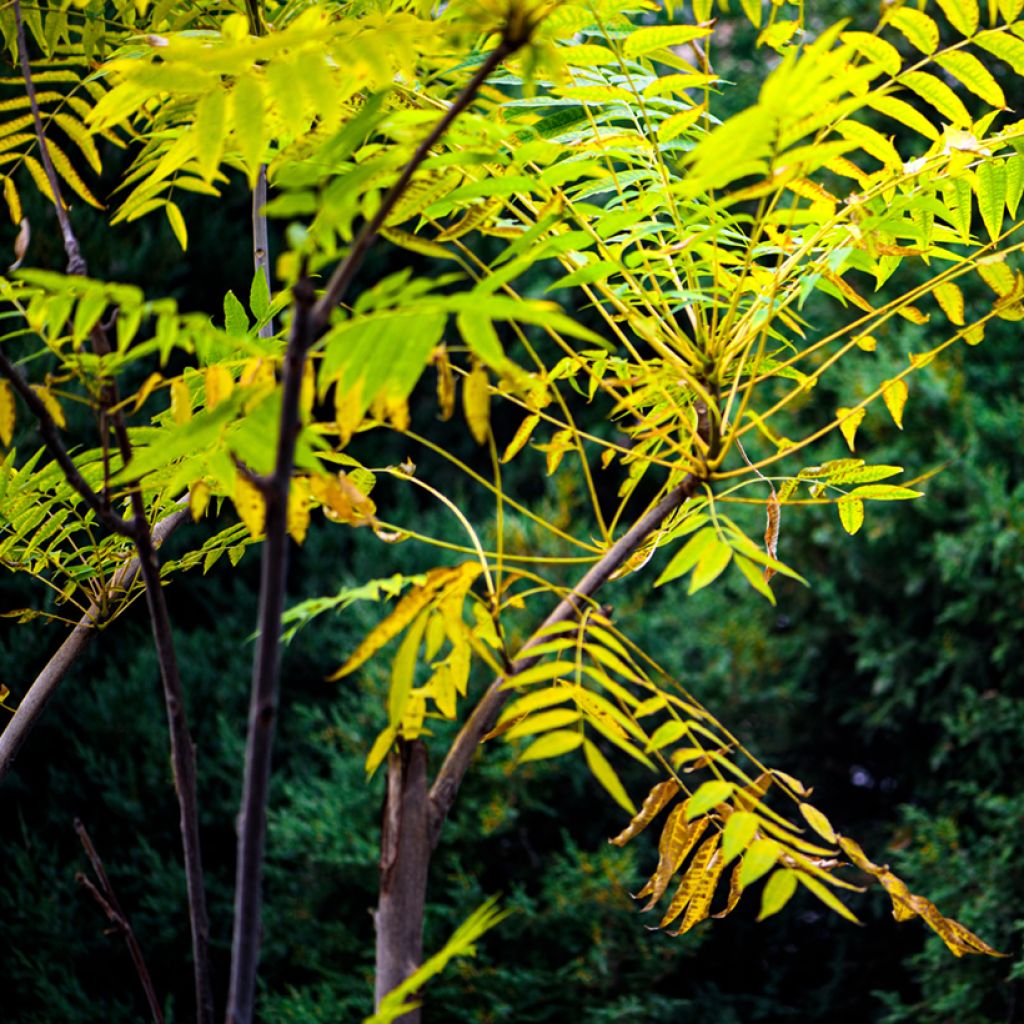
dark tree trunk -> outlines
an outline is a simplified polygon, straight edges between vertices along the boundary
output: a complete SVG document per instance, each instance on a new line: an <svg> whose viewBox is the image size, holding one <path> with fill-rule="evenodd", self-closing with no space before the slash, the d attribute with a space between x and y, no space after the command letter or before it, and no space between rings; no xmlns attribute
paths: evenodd
<svg viewBox="0 0 1024 1024"><path fill-rule="evenodd" d="M379 1006L383 997L411 975L421 965L423 938L422 931L428 868L431 850L429 830L429 803L427 785L427 751L421 740L399 742L388 758L387 787L382 826L379 903L375 916L376 936L376 968L375 1005ZM421 1013L417 1010L399 1017L400 1024L419 1024Z"/></svg>

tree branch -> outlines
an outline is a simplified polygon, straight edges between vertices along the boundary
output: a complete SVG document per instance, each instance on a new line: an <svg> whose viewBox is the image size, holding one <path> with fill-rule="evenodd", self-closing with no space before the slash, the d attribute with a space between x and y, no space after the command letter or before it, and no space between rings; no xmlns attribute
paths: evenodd
<svg viewBox="0 0 1024 1024"><path fill-rule="evenodd" d="M546 630L577 615L583 604L593 596L640 546L648 536L661 526L670 514L695 495L702 481L691 473L625 532L586 573L568 596L562 600L522 647L507 676L499 677L490 685L457 735L438 772L430 791L431 811L431 843L436 845L445 819L454 801L467 770L484 735L489 732L512 691L502 688L508 680L531 667L539 660L528 652L544 639Z"/></svg>
<svg viewBox="0 0 1024 1024"><path fill-rule="evenodd" d="M148 1002L155 1024L163 1024L164 1018L139 944L128 919L121 908L101 860L82 822L76 818L73 824L99 883L99 888L81 873L76 873L76 881L91 893L115 927L124 937Z"/></svg>
<svg viewBox="0 0 1024 1024"><path fill-rule="evenodd" d="M391 210L402 196L420 165L457 116L468 107L488 76L505 59L528 40L532 27L520 27L518 35L507 29L499 43L417 149L373 217L363 225L344 260L335 271L318 302L304 273L296 287L294 313L282 371L282 400L274 471L260 483L265 505L265 539L262 560L257 644L255 653L249 713L244 785L240 812L230 986L226 1019L229 1024L250 1024L253 1014L261 934L261 883L266 833L266 810L274 732L278 710L280 639L287 565L287 506L296 442L301 425L299 399L305 359L310 348L327 327L331 313L343 297Z"/></svg>
<svg viewBox="0 0 1024 1024"><path fill-rule="evenodd" d="M60 683L82 652L102 621L103 611L100 605L95 603L90 606L74 628L32 683L18 705L14 715L0 735L0 785L3 782L28 735L34 727ZM160 546L188 516L188 509L180 509L163 518L153 527L153 543ZM140 565L137 555L125 563L114 575L108 586L108 592L128 589L139 573Z"/></svg>
<svg viewBox="0 0 1024 1024"><path fill-rule="evenodd" d="M58 176L54 166L46 140L28 57L27 43L19 0L13 0L20 65L32 114L35 132L40 149L40 155L53 200L62 234L65 251L68 258L68 274L85 274L85 264L63 199Z"/></svg>

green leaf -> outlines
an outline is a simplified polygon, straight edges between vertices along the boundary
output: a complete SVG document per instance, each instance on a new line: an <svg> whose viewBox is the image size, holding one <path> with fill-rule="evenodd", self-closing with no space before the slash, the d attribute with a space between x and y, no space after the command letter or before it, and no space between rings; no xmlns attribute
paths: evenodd
<svg viewBox="0 0 1024 1024"><path fill-rule="evenodd" d="M752 812L736 811L730 815L726 822L721 846L724 863L728 864L732 859L748 847L756 832L759 824L759 817Z"/></svg>
<svg viewBox="0 0 1024 1024"><path fill-rule="evenodd" d="M509 363L490 317L466 311L456 315L456 325L463 340L471 352L483 362L499 373L508 367Z"/></svg>
<svg viewBox="0 0 1024 1024"><path fill-rule="evenodd" d="M1005 166L1002 160L986 160L977 169L974 179L979 208L990 238L994 241L998 239L1001 232L1007 186L1007 179Z"/></svg>
<svg viewBox="0 0 1024 1024"><path fill-rule="evenodd" d="M226 293L223 304L225 321L225 328L228 333L237 337L242 337L248 332L249 324L249 319L244 307L231 290Z"/></svg>
<svg viewBox="0 0 1024 1024"><path fill-rule="evenodd" d="M630 798L621 781L611 765L597 746L591 740L584 740L584 747L585 757L593 775L619 805L632 815L637 813L635 805Z"/></svg>
<svg viewBox="0 0 1024 1024"><path fill-rule="evenodd" d="M257 321L264 321L270 313L271 305L269 287L266 273L262 267L257 267L250 286L249 299L250 308Z"/></svg>
<svg viewBox="0 0 1024 1024"><path fill-rule="evenodd" d="M769 878L762 895L761 909L757 920L762 921L781 910L793 895L797 885L797 873L787 868L778 868Z"/></svg>
<svg viewBox="0 0 1024 1024"><path fill-rule="evenodd" d="M711 780L702 784L687 802L686 820L690 821L728 799L736 789L736 784L723 780Z"/></svg>
<svg viewBox="0 0 1024 1024"><path fill-rule="evenodd" d="M673 557L661 575L655 582L655 587L660 586L689 572L697 563L707 549L717 542L715 527L707 526L691 536L689 540Z"/></svg>
<svg viewBox="0 0 1024 1024"><path fill-rule="evenodd" d="M675 742L687 733L688 727L686 723L673 719L663 723L655 730L646 747L647 751L659 750Z"/></svg>
<svg viewBox="0 0 1024 1024"><path fill-rule="evenodd" d="M747 849L742 859L739 881L740 888L744 888L756 881L774 866L781 853L781 849L778 843L771 839L757 839Z"/></svg>
<svg viewBox="0 0 1024 1024"><path fill-rule="evenodd" d="M628 35L623 46L623 55L628 59L648 54L669 47L682 45L707 36L712 32L711 28L707 27L680 25L646 27L635 29Z"/></svg>
<svg viewBox="0 0 1024 1024"><path fill-rule="evenodd" d="M858 486L849 492L849 497L867 500L907 500L922 496L923 492L904 487L893 485L873 484Z"/></svg>
<svg viewBox="0 0 1024 1024"><path fill-rule="evenodd" d="M578 748L583 742L584 738L582 733L578 731L562 730L548 733L535 741L523 751L519 758L520 763L537 760L559 757Z"/></svg>
<svg viewBox="0 0 1024 1024"><path fill-rule="evenodd" d="M691 595L711 583L725 570L732 558L733 554L732 548L718 539L716 534L713 545L707 547L694 569L688 592Z"/></svg>
<svg viewBox="0 0 1024 1024"><path fill-rule="evenodd" d="M864 522L864 508L862 500L848 496L843 496L837 503L837 509L841 523L846 532L852 535L858 532Z"/></svg>
<svg viewBox="0 0 1024 1024"><path fill-rule="evenodd" d="M226 113L226 93L222 87L216 86L203 96L197 104L195 127L197 142L196 156L201 176L207 181L211 181L220 163L226 135L225 129Z"/></svg>

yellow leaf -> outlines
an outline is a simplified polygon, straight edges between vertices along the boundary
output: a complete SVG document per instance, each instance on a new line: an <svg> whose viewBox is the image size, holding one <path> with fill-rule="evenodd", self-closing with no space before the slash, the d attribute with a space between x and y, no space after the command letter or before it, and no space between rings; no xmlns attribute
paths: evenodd
<svg viewBox="0 0 1024 1024"><path fill-rule="evenodd" d="M933 295L941 308L951 323L961 326L965 324L964 315L964 298L960 288L954 282L944 282L933 288Z"/></svg>
<svg viewBox="0 0 1024 1024"><path fill-rule="evenodd" d="M778 780L795 795L803 797L809 797L813 791L807 787L798 779L788 774L777 769L773 769L771 773Z"/></svg>
<svg viewBox="0 0 1024 1024"><path fill-rule="evenodd" d="M164 207L167 218L171 228L182 250L186 252L188 244L188 234L187 227L182 214L179 208L174 202L168 201Z"/></svg>
<svg viewBox="0 0 1024 1024"><path fill-rule="evenodd" d="M179 377L172 382L170 389L170 405L173 422L180 425L190 421L192 417L192 412L190 388L183 379Z"/></svg>
<svg viewBox="0 0 1024 1024"><path fill-rule="evenodd" d="M501 458L501 463L508 463L524 447L539 422L540 417L534 413L526 416L520 424L515 434L505 450Z"/></svg>
<svg viewBox="0 0 1024 1024"><path fill-rule="evenodd" d="M57 426L62 429L66 427L66 420L62 407L50 389L47 387L39 385L32 385L32 389L37 395L42 402L45 408Z"/></svg>
<svg viewBox="0 0 1024 1024"><path fill-rule="evenodd" d="M304 542L310 521L310 487L308 479L303 477L292 479L288 495L287 518L287 533L300 545Z"/></svg>
<svg viewBox="0 0 1024 1024"><path fill-rule="evenodd" d="M389 726L377 736L366 759L365 770L369 777L374 773L386 756L397 736L397 730Z"/></svg>
<svg viewBox="0 0 1024 1024"><path fill-rule="evenodd" d="M335 389L335 421L338 428L340 445L345 445L351 438L364 419L362 393L365 382L360 377L347 392L342 390L340 386Z"/></svg>
<svg viewBox="0 0 1024 1024"><path fill-rule="evenodd" d="M330 476L315 476L309 479L312 496L323 506L325 516L329 519L355 526L364 526L373 522L376 510L375 503L357 487L352 482L346 473L341 472Z"/></svg>
<svg viewBox="0 0 1024 1024"><path fill-rule="evenodd" d="M903 412L908 396L908 386L905 380L901 379L887 381L883 386L883 400L898 429L903 430Z"/></svg>
<svg viewBox="0 0 1024 1024"><path fill-rule="evenodd" d="M836 410L836 417L839 422L839 428L851 452L855 450L855 437L858 429L866 414L866 410L862 408L853 410L845 407L841 407Z"/></svg>
<svg viewBox="0 0 1024 1024"><path fill-rule="evenodd" d="M939 6L952 26L967 38L973 36L978 29L980 14L977 0L937 0ZM1014 20L1008 16L1006 20Z"/></svg>
<svg viewBox="0 0 1024 1024"><path fill-rule="evenodd" d="M786 868L777 868L769 878L763 891L761 909L757 920L762 921L782 909L792 896L796 889L797 881L796 872Z"/></svg>
<svg viewBox="0 0 1024 1024"><path fill-rule="evenodd" d="M234 386L233 377L226 367L220 364L213 364L206 369L204 375L204 383L205 401L208 409L212 410L232 393Z"/></svg>
<svg viewBox="0 0 1024 1024"><path fill-rule="evenodd" d="M823 903L831 909L845 918L856 924L860 923L856 916L837 898L835 894L824 885L821 881L805 872L801 871L796 873L798 880L807 888Z"/></svg>
<svg viewBox="0 0 1024 1024"><path fill-rule="evenodd" d="M717 851L720 835L716 832L701 845L694 856L689 868L684 875L658 927L663 928L672 923L683 911L696 891L698 883L707 869L712 857Z"/></svg>
<svg viewBox="0 0 1024 1024"><path fill-rule="evenodd" d="M10 177L4 177L3 184L3 192L4 196L12 223L16 225L20 224L22 217L22 209L19 195L13 181Z"/></svg>
<svg viewBox="0 0 1024 1024"><path fill-rule="evenodd" d="M939 45L940 35L938 27L934 20L920 11L910 8L903 7L892 11L888 14L887 21L894 26L907 38L909 42L926 55L933 54Z"/></svg>
<svg viewBox="0 0 1024 1024"><path fill-rule="evenodd" d="M634 897L638 898L650 897L642 911L647 912L660 900L672 879L707 828L709 819L703 818L691 823L685 820L685 802L676 806L666 820L659 842L659 861L654 873Z"/></svg>
<svg viewBox="0 0 1024 1024"><path fill-rule="evenodd" d="M804 818L817 834L830 843L836 843L836 835L826 816L815 807L807 803L800 803L799 808Z"/></svg>
<svg viewBox="0 0 1024 1024"><path fill-rule="evenodd" d="M520 763L537 760L559 757L579 747L583 742L583 735L580 731L559 730L546 734L535 741L523 751L519 759Z"/></svg>
<svg viewBox="0 0 1024 1024"><path fill-rule="evenodd" d="M158 372L153 372L145 380L136 395L132 410L133 413L138 411L155 388L162 383L163 379L162 375Z"/></svg>
<svg viewBox="0 0 1024 1024"><path fill-rule="evenodd" d="M329 682L340 679L362 665L411 623L418 614L448 588L467 589L481 571L479 562L468 562L454 568L440 568L429 571L424 583L416 587L403 597L388 616L368 634L345 663L328 678Z"/></svg>
<svg viewBox="0 0 1024 1024"><path fill-rule="evenodd" d="M844 496L837 503L837 508L841 523L846 532L853 535L861 528L864 520L864 507L861 499Z"/></svg>
<svg viewBox="0 0 1024 1024"><path fill-rule="evenodd" d="M522 736L531 735L557 728L563 728L579 721L582 716L577 708L554 708L524 717L519 721L509 727L504 734L507 739L511 740Z"/></svg>
<svg viewBox="0 0 1024 1024"><path fill-rule="evenodd" d="M584 752L589 767L593 775L619 805L632 814L636 814L636 808L615 771L604 755L596 745L589 740L584 740Z"/></svg>
<svg viewBox="0 0 1024 1024"><path fill-rule="evenodd" d="M733 870L730 879L730 886L726 905L721 911L711 916L716 919L720 919L725 917L734 910L740 899L743 891L740 881L742 869L742 863L737 863Z"/></svg>
<svg viewBox="0 0 1024 1024"><path fill-rule="evenodd" d="M437 373L437 398L440 411L440 420L445 421L450 420L454 412L456 393L456 384L445 346L440 344L434 351L433 360Z"/></svg>
<svg viewBox="0 0 1024 1024"><path fill-rule="evenodd" d="M191 514L194 521L199 521L202 517L208 505L211 493L210 488L204 481L198 480L192 484L189 490L189 502Z"/></svg>
<svg viewBox="0 0 1024 1024"><path fill-rule="evenodd" d="M707 868L698 878L681 923L677 929L669 934L676 936L684 934L695 925L709 916L710 905L717 884L726 865L726 862L719 849L715 854Z"/></svg>
<svg viewBox="0 0 1024 1024"><path fill-rule="evenodd" d="M991 73L978 58L963 50L951 50L936 57L936 63L965 86L969 90L991 106L1001 109L1005 108L1006 102L1003 91Z"/></svg>
<svg viewBox="0 0 1024 1024"><path fill-rule="evenodd" d="M242 475L236 477L233 501L240 518L253 538L258 538L263 534L265 521L265 504L263 496L257 487Z"/></svg>
<svg viewBox="0 0 1024 1024"><path fill-rule="evenodd" d="M877 347L877 341L875 337L870 335L860 335L855 339L858 347L863 351L872 352L876 351Z"/></svg>
<svg viewBox="0 0 1024 1024"><path fill-rule="evenodd" d="M12 439L15 423L15 405L13 392L7 380L1 380L0 385L0 440L5 446L9 446Z"/></svg>
<svg viewBox="0 0 1024 1024"><path fill-rule="evenodd" d="M396 729L403 720L413 684L420 645L423 637L428 616L422 612L414 621L400 644L393 663L388 698L389 725ZM416 738L411 735L406 738Z"/></svg>
<svg viewBox="0 0 1024 1024"><path fill-rule="evenodd" d="M300 409L304 419L308 418L312 410L315 398L316 389L315 378L315 370L311 361L306 360L303 370L303 376L300 388Z"/></svg>
<svg viewBox="0 0 1024 1024"><path fill-rule="evenodd" d="M608 841L612 844L621 847L643 830L674 797L680 790L678 782L672 778L654 786L645 799L640 809L622 832Z"/></svg>
<svg viewBox="0 0 1024 1024"><path fill-rule="evenodd" d="M486 443L489 432L489 405L490 401L488 377L486 370L481 363L476 362L463 384L463 404L465 416L472 435L479 445Z"/></svg>

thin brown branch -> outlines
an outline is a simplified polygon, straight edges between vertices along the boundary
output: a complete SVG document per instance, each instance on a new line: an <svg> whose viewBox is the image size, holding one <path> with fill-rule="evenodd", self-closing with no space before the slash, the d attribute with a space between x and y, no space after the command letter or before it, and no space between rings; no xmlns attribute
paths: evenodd
<svg viewBox="0 0 1024 1024"><path fill-rule="evenodd" d="M417 149L371 219L363 225L347 255L331 277L325 292L317 302L304 272L294 292L294 313L282 371L282 401L274 471L263 480L262 492L265 504L265 530L258 616L258 633L252 680L242 801L240 811L230 985L226 1019L229 1024L250 1024L253 1014L260 945L261 887L272 749L278 711L280 639L287 565L287 506L296 442L301 425L299 398L305 361L309 349L327 327L332 310L341 301L383 224L424 160L458 115L469 106L487 77L505 59L528 40L529 31L522 25L517 35L509 30Z"/></svg>
<svg viewBox="0 0 1024 1024"><path fill-rule="evenodd" d="M83 823L76 817L74 826L99 883L98 887L81 873L76 874L76 881L91 893L115 928L123 935L148 1002L155 1024L163 1024L164 1019L142 951L129 921L120 905L101 860Z"/></svg>
<svg viewBox="0 0 1024 1024"><path fill-rule="evenodd" d="M52 161L44 130L29 61L27 43L21 9L20 0L13 0L17 40L21 70L31 111L42 164L51 192L63 238L63 242L68 261L68 274L86 274L86 266L64 202L57 173Z"/></svg>
<svg viewBox="0 0 1024 1024"><path fill-rule="evenodd" d="M15 713L0 736L0 785L4 780L27 737L38 721L50 699L104 619L103 600L91 605L71 632L32 683L21 700ZM138 576L140 566L137 554L118 569L105 589L107 594L120 590L126 591ZM153 527L153 543L159 547L189 516L188 510L184 508L171 512Z"/></svg>
<svg viewBox="0 0 1024 1024"><path fill-rule="evenodd" d="M457 735L438 772L430 791L431 809L431 842L436 845L445 819L455 799L464 777L483 738L490 730L511 692L503 687L509 678L526 670L536 663L538 658L530 655L530 649L540 643L549 628L577 616L580 610L642 544L673 512L696 494L701 482L697 476L687 475L684 479L624 533L580 580L569 595L563 599L521 648L508 676L496 679L486 691Z"/></svg>

